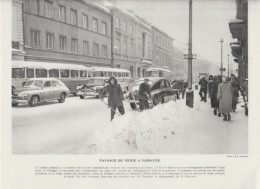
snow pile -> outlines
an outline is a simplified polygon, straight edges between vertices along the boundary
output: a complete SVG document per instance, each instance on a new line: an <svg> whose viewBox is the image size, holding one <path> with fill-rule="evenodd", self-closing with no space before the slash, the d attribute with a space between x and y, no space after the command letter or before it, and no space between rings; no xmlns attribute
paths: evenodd
<svg viewBox="0 0 260 189"><path fill-rule="evenodd" d="M89 147L91 148L93 153L153 153L161 153L165 150L166 152L168 147L173 140L183 140L178 136L182 136L183 127L190 126L190 122L193 122L193 117L190 116L194 110L185 106L184 101L178 101L178 103L171 101L171 102L161 105L156 106L152 109L141 112L132 112L131 114L127 114L123 116L117 117L109 124L101 130L100 130L91 138ZM184 115L183 112L187 112Z"/></svg>

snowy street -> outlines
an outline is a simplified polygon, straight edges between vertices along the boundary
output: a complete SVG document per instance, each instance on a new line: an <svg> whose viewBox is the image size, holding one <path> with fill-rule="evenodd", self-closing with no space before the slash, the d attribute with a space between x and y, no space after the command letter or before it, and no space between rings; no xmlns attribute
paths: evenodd
<svg viewBox="0 0 260 189"><path fill-rule="evenodd" d="M220 118L213 115L213 109L210 108L210 98L206 103L199 100L198 90L194 90L195 97L194 108L190 108L185 105L185 100L172 101L168 103L154 107L153 109L141 112L131 110L130 105L126 99L124 103L126 114L120 117L116 115L114 121L110 123L110 109L98 99L91 98L82 100L77 97L70 97L62 104L55 101L42 104L34 108L27 106L19 106L13 109L12 119L13 151L14 154L233 154L231 153L242 154L248 152L248 118L244 114L244 110L241 106L242 102L237 105L238 108L236 112L231 114L231 122L223 121L223 117Z"/></svg>

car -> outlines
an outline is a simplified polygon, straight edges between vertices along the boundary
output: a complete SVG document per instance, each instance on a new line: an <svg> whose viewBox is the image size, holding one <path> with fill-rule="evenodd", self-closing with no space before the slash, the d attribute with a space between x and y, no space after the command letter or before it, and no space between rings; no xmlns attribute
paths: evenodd
<svg viewBox="0 0 260 189"><path fill-rule="evenodd" d="M57 79L53 78L32 78L34 79L29 79L24 85L23 87L19 88L12 89L12 106L16 106L19 104L28 104L32 107L36 107L39 103L51 100L57 100L61 103L65 102L66 97L70 96L70 91L63 82Z"/></svg>
<svg viewBox="0 0 260 189"><path fill-rule="evenodd" d="M86 85L80 86L80 87L77 92L77 95L81 98L79 99L84 99L84 98L89 96L99 98L105 86L109 84L109 80L107 78L103 78L99 77L101 78L92 78L87 80L85 84Z"/></svg>
<svg viewBox="0 0 260 189"><path fill-rule="evenodd" d="M170 83L166 78L158 77L148 77L149 81L148 83L150 87L151 91L151 95L150 100L151 98L150 104L156 105L159 104L168 102L168 101L176 99L177 92L179 92L175 89L172 89ZM130 105L132 109L136 109L138 107L136 107L139 103L139 88L140 84L144 82L144 78L140 78L142 79L137 80L131 89L129 93L129 99Z"/></svg>

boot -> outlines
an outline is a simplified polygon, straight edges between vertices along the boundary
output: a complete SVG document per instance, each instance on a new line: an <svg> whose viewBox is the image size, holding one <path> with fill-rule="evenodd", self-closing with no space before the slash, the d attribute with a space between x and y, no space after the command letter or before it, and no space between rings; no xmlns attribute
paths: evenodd
<svg viewBox="0 0 260 189"><path fill-rule="evenodd" d="M229 112L227 115L227 120L230 121L231 121L231 116Z"/></svg>
<svg viewBox="0 0 260 189"><path fill-rule="evenodd" d="M214 115L217 115L217 109L214 109Z"/></svg>
<svg viewBox="0 0 260 189"><path fill-rule="evenodd" d="M218 113L218 117L221 117L221 113Z"/></svg>
<svg viewBox="0 0 260 189"><path fill-rule="evenodd" d="M224 119L222 120L227 121L227 114L222 114L224 115Z"/></svg>

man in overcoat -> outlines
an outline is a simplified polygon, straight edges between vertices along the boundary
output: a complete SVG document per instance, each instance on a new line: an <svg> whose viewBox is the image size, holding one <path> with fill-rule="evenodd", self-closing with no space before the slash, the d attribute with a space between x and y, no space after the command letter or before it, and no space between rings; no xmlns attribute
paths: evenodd
<svg viewBox="0 0 260 189"><path fill-rule="evenodd" d="M148 83L149 81L149 79L147 78L145 78L143 83L140 84L139 89L139 96L138 94L139 100L139 105L141 110L149 109L149 105L148 101L150 97L151 93L150 87Z"/></svg>

